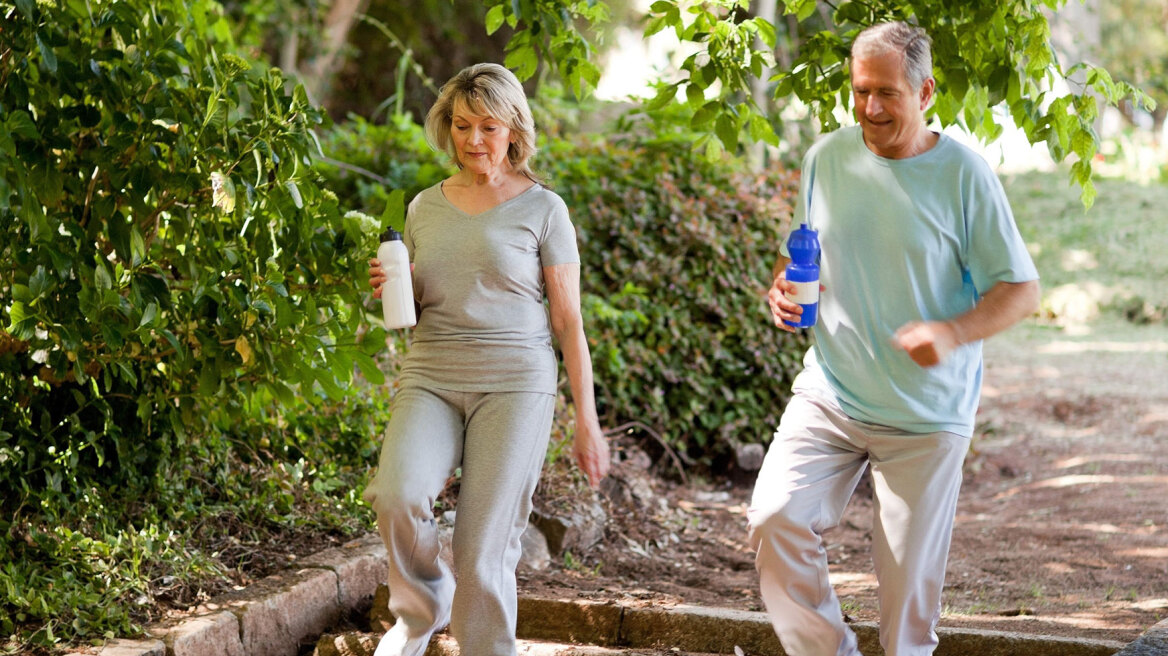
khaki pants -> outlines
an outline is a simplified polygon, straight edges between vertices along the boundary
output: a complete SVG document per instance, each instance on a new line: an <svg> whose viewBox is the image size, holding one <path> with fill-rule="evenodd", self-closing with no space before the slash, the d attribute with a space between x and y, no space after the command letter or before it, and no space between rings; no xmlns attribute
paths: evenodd
<svg viewBox="0 0 1168 656"><path fill-rule="evenodd" d="M786 652L792 656L859 656L854 633L844 623L839 601L829 582L823 532L838 525L844 509L866 467L871 465L874 497L873 557L879 589L881 643L887 656L928 656L937 645L936 625L961 476L962 463L970 440L952 433L913 434L850 419L833 403L797 387L795 395L786 409L758 477L748 515L751 541L756 550L762 597L774 627Z"/></svg>
<svg viewBox="0 0 1168 656"><path fill-rule="evenodd" d="M448 622L464 656L514 656L517 598L515 572L521 553L520 540L532 508L531 499L543 465L556 397L548 394L516 392L467 393L409 387L398 392L383 443L378 472L363 495L377 513L379 531L389 553L390 611L409 628L410 639L401 656L421 656L432 633ZM433 514L434 503L449 477L462 466L453 544L456 581L439 557L439 537Z"/></svg>

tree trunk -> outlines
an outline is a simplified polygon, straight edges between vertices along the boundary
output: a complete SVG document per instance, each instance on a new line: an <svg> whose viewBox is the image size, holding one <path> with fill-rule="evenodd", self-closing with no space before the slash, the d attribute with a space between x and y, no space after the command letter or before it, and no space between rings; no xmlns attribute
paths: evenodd
<svg viewBox="0 0 1168 656"><path fill-rule="evenodd" d="M280 44L279 55L279 65L282 70L291 72L298 70L299 34L299 30L290 30L290 33L284 41ZM301 13L299 9L293 9L292 11L290 23L294 25L298 24L301 19Z"/></svg>
<svg viewBox="0 0 1168 656"><path fill-rule="evenodd" d="M323 30L324 42L315 58L302 69L305 87L314 103L327 106L330 95L333 78L343 65L342 51L347 41L348 35L359 14L363 13L368 5L369 0L333 0Z"/></svg>
<svg viewBox="0 0 1168 656"><path fill-rule="evenodd" d="M765 66L762 73L751 81L751 92L754 103L762 112L767 112L773 105L769 100L768 90L772 69ZM774 24L776 19L777 0L756 0L754 15ZM754 168L761 170L766 164L766 144L760 141L751 145L748 150L751 163ZM756 37L756 47L766 46Z"/></svg>

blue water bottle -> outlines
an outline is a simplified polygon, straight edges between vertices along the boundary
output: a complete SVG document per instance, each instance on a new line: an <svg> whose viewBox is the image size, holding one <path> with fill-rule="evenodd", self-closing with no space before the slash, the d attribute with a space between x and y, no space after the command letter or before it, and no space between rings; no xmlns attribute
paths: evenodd
<svg viewBox="0 0 1168 656"><path fill-rule="evenodd" d="M787 325L799 328L808 328L816 323L820 288L818 259L820 249L817 231L809 228L806 223L802 223L798 229L792 232L788 240L788 249L791 260L785 271L785 279L795 284L795 291L786 293L789 299L802 306L803 312L798 322L784 321Z"/></svg>

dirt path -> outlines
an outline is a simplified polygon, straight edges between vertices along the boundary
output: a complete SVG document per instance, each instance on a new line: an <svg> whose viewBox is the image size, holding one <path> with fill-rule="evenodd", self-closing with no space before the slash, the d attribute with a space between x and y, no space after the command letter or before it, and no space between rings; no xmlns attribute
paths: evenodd
<svg viewBox="0 0 1168 656"><path fill-rule="evenodd" d="M1168 329L1117 324L1095 327L1089 334L1073 335L1027 325L988 344L979 439L969 460L948 579L950 604L956 609L979 614L967 622L1019 611L1009 623L1021 630L1127 638L1168 615L1168 416Z"/></svg>
<svg viewBox="0 0 1168 656"><path fill-rule="evenodd" d="M967 461L947 579L942 625L1128 641L1168 614L1168 370L1168 328L1115 324L1077 335L1035 325L1023 325L987 343L985 380L977 434ZM746 542L743 517L752 482L746 476L740 484L668 486L629 463L614 472L640 491L631 506L613 508L605 542L583 559L541 572L524 572L521 583L524 593L664 604L683 603L761 610L753 559ZM869 554L871 502L859 492L850 504L840 527L827 534L833 579L849 618L876 620L875 585Z"/></svg>

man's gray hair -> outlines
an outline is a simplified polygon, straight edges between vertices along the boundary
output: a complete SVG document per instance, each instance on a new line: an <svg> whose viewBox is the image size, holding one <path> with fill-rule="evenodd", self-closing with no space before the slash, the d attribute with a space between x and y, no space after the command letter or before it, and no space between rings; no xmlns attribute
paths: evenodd
<svg viewBox="0 0 1168 656"><path fill-rule="evenodd" d="M888 22L874 25L862 30L853 42L851 51L852 59L880 56L890 53L896 53L902 55L902 65L906 80L914 91L920 89L924 81L932 77L931 39L924 29L904 22Z"/></svg>

